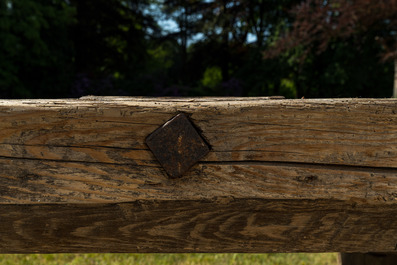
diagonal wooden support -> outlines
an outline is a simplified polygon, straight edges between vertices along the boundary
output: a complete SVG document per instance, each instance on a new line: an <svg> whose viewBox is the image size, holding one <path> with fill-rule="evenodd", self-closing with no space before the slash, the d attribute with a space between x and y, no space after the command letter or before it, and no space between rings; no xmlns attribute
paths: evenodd
<svg viewBox="0 0 397 265"><path fill-rule="evenodd" d="M86 97L81 99L35 100L0 100L0 253L111 252L397 252L397 99L339 99L291 100L263 98L146 98ZM145 143L148 136L178 113L187 115L201 136L210 146L210 151L178 179L171 179Z"/></svg>

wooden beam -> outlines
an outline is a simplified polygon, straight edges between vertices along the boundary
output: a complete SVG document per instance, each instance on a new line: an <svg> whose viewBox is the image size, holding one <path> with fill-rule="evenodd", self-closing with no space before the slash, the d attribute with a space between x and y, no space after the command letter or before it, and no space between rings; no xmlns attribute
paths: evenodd
<svg viewBox="0 0 397 265"><path fill-rule="evenodd" d="M66 161L146 165L157 166L158 164L144 143L145 138L152 132L179 112L187 113L212 148L212 152L206 157L205 161L217 162L234 161L258 161L311 163L397 168L397 111L395 99L372 99L270 100L248 98L239 100L221 101L214 99L186 99L170 100L125 98L119 99L92 98L79 100L21 100L0 102L0 141L2 145L0 156L12 158L46 159Z"/></svg>
<svg viewBox="0 0 397 265"><path fill-rule="evenodd" d="M319 252L330 251L353 252L396 252L397 242L394 217L397 213L397 99L341 99L289 100L265 98L223 98L171 99L100 97L87 97L80 99L36 100L0 100L0 253L47 252ZM186 113L211 147L210 153L189 170L181 179L170 179L145 144L146 136L180 112Z"/></svg>
<svg viewBox="0 0 397 265"><path fill-rule="evenodd" d="M22 253L89 252L135 252L139 253L156 252L243 252L250 253L273 252L327 252L331 251L352 252L384 251L395 252L397 240L397 208L390 205L380 207L339 201L321 200L314 201L306 200L267 200L220 198L214 200L158 201L140 201L116 204L62 204L24 205L0 205L0 253Z"/></svg>
<svg viewBox="0 0 397 265"><path fill-rule="evenodd" d="M153 167L99 163L50 161L42 160L0 158L0 204L84 203L110 203L127 202L137 200L194 200L211 199L215 197L232 197L236 199L256 198L265 199L323 199L353 201L358 201L373 204L397 204L397 169L374 168L343 166L330 166L307 164L263 162L237 162L217 163L201 162L183 177L179 179L169 179L161 167Z"/></svg>

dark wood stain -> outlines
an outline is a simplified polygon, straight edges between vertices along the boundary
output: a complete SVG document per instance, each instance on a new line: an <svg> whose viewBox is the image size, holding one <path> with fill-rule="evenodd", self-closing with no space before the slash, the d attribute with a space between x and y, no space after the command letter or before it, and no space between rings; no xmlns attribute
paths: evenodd
<svg viewBox="0 0 397 265"><path fill-rule="evenodd" d="M397 208L391 205L379 207L359 204L352 207L351 203L340 201L318 200L265 200L217 198L216 200L154 201L138 201L129 203L109 204L88 204L0 205L0 253L93 252L245 252L250 253L273 252L322 252L335 251L352 252L385 251L394 252L397 239Z"/></svg>

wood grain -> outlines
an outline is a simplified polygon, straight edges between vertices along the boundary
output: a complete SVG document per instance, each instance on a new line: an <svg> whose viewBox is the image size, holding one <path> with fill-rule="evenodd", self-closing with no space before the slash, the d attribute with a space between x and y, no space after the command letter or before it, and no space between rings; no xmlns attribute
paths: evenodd
<svg viewBox="0 0 397 265"><path fill-rule="evenodd" d="M0 204L27 203L110 203L140 200L209 199L215 196L230 196L236 198L288 199L328 199L359 200L371 204L397 203L396 169L397 163L397 99L385 99L272 100L268 98L155 98L86 97L73 100L0 100ZM187 113L212 148L210 153L180 180L170 181L144 142L148 135L179 112Z"/></svg>
<svg viewBox="0 0 397 265"><path fill-rule="evenodd" d="M158 127L178 113L183 112L189 114L192 120L212 147L212 151L204 160L213 162L236 161L292 162L383 167L397 167L397 101L393 99L273 100L249 98L225 101L220 99L173 99L101 98L89 97L78 100L21 100L0 102L0 156L12 158L56 159L85 162L130 163L149 165L158 165L144 143L145 138Z"/></svg>
<svg viewBox="0 0 397 265"><path fill-rule="evenodd" d="M346 99L286 100L277 98L129 98L88 96L80 99L38 100L0 100L0 253L111 252L322 252L326 251L357 252L396 252L397 244L397 99ZM145 144L146 136L180 112L186 113L211 147L211 152L180 179L169 179Z"/></svg>
<svg viewBox="0 0 397 265"><path fill-rule="evenodd" d="M217 200L157 201L138 201L130 203L112 204L0 205L0 253L114 252L244 252L248 253L275 252L326 252L331 251L358 252L379 251L396 252L397 234L397 208L391 205L373 206L329 200L233 200L229 198L218 198Z"/></svg>
<svg viewBox="0 0 397 265"><path fill-rule="evenodd" d="M224 196L239 199L253 198L270 199L322 199L353 200L373 204L397 204L397 169L391 169L327 166L287 163L259 163L245 162L224 164L203 162L192 168L190 172L180 179L169 179L162 168L122 164L91 163L22 159L10 159L0 158L0 204L81 203L110 203L140 200L198 200Z"/></svg>

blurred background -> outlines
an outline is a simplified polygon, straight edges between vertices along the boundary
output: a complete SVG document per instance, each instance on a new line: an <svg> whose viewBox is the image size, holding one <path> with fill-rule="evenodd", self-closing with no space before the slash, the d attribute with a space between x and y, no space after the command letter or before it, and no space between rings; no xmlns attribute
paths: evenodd
<svg viewBox="0 0 397 265"><path fill-rule="evenodd" d="M391 97L393 93L396 50L397 5L395 0L342 0L338 1L316 0L259 0L255 1L241 0L83 0L0 0L0 98L53 98L78 97L86 95L161 96L259 96L282 95L288 98L353 97Z"/></svg>

